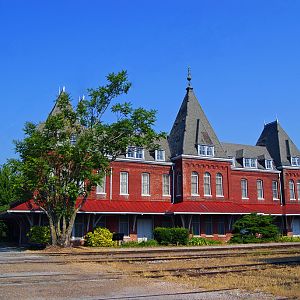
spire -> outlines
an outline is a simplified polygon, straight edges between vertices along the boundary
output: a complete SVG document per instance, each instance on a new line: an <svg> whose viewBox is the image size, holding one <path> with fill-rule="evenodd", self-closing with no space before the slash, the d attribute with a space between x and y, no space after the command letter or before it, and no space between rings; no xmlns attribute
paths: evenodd
<svg viewBox="0 0 300 300"><path fill-rule="evenodd" d="M191 82L192 78L191 73L191 69L192 68L188 67L188 73L187 78L188 84L187 89L192 89Z"/></svg>

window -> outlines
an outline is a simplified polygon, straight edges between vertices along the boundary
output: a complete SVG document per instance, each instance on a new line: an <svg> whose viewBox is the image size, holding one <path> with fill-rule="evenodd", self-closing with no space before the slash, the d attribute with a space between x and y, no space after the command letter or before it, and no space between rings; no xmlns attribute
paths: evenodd
<svg viewBox="0 0 300 300"><path fill-rule="evenodd" d="M211 177L210 173L206 172L204 175L204 195L207 196L211 196Z"/></svg>
<svg viewBox="0 0 300 300"><path fill-rule="evenodd" d="M278 196L278 182L276 181L272 181L272 189L273 199L277 200L279 199Z"/></svg>
<svg viewBox="0 0 300 300"><path fill-rule="evenodd" d="M212 217L210 216L206 216L205 221L205 234L208 235L213 235L213 228Z"/></svg>
<svg viewBox="0 0 300 300"><path fill-rule="evenodd" d="M300 200L300 180L298 180L297 183L297 190L298 200Z"/></svg>
<svg viewBox="0 0 300 300"><path fill-rule="evenodd" d="M273 165L272 160L265 160L265 168L268 169L273 169Z"/></svg>
<svg viewBox="0 0 300 300"><path fill-rule="evenodd" d="M216 196L221 197L225 196L224 195L223 188L223 178L222 174L218 173L217 172L216 179Z"/></svg>
<svg viewBox="0 0 300 300"><path fill-rule="evenodd" d="M162 179L163 187L163 195L165 196L169 196L170 194L170 175L168 174L163 174L163 181Z"/></svg>
<svg viewBox="0 0 300 300"><path fill-rule="evenodd" d="M245 168L257 168L257 159L253 158L244 158L243 160L243 164Z"/></svg>
<svg viewBox="0 0 300 300"><path fill-rule="evenodd" d="M191 177L191 194L193 195L197 195L199 194L198 185L198 173L196 172L192 172Z"/></svg>
<svg viewBox="0 0 300 300"><path fill-rule="evenodd" d="M241 181L241 185L242 199L248 199L248 186L247 181L246 179L242 179Z"/></svg>
<svg viewBox="0 0 300 300"><path fill-rule="evenodd" d="M295 191L294 182L293 180L290 180L289 183L290 199L290 200L294 200L296 199L295 195Z"/></svg>
<svg viewBox="0 0 300 300"><path fill-rule="evenodd" d="M257 195L258 199L264 199L263 186L263 181L261 180L257 180Z"/></svg>
<svg viewBox="0 0 300 300"><path fill-rule="evenodd" d="M127 158L142 159L144 159L144 149L141 147L135 147L131 146L129 147L128 147L126 155Z"/></svg>
<svg viewBox="0 0 300 300"><path fill-rule="evenodd" d="M148 173L142 173L142 195L148 195L146 196L150 195L150 174Z"/></svg>
<svg viewBox="0 0 300 300"><path fill-rule="evenodd" d="M96 190L96 194L105 194L106 192L105 188L106 186L106 176L105 176L101 178L101 182L97 185Z"/></svg>
<svg viewBox="0 0 300 300"><path fill-rule="evenodd" d="M158 161L165 161L165 151L160 149L159 150L155 150L155 160Z"/></svg>
<svg viewBox="0 0 300 300"><path fill-rule="evenodd" d="M217 223L218 227L217 229L218 231L218 235L225 235L225 221L223 216L220 216L218 220L218 225Z"/></svg>
<svg viewBox="0 0 300 300"><path fill-rule="evenodd" d="M128 216L120 216L119 219L119 233L123 233L125 237L126 236L129 236L129 221Z"/></svg>
<svg viewBox="0 0 300 300"><path fill-rule="evenodd" d="M198 145L198 155L204 156L208 156L213 157L214 155L214 146L204 145Z"/></svg>
<svg viewBox="0 0 300 300"><path fill-rule="evenodd" d="M176 191L176 195L180 196L182 193L182 177L181 173L178 173L177 176L177 182Z"/></svg>
<svg viewBox="0 0 300 300"><path fill-rule="evenodd" d="M128 173L126 172L121 172L120 175L120 194L123 195L128 195Z"/></svg>
<svg viewBox="0 0 300 300"><path fill-rule="evenodd" d="M192 227L192 234L195 235L199 236L200 234L200 217L199 215L196 215L192 216L191 229Z"/></svg>
<svg viewBox="0 0 300 300"><path fill-rule="evenodd" d="M291 157L291 165L294 166L300 166L300 157Z"/></svg>

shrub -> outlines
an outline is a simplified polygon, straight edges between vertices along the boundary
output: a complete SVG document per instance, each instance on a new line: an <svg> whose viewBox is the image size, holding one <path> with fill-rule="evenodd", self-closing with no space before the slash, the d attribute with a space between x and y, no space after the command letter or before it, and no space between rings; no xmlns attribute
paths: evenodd
<svg viewBox="0 0 300 300"><path fill-rule="evenodd" d="M184 228L178 228L180 227L174 228L172 228L156 227L153 232L155 240L160 244L163 245L187 245L188 241L189 234L188 229Z"/></svg>
<svg viewBox="0 0 300 300"><path fill-rule="evenodd" d="M116 242L112 240L113 234L108 229L100 227L96 227L93 232L88 232L85 237L85 245L91 247L113 247L117 245L117 243Z"/></svg>
<svg viewBox="0 0 300 300"><path fill-rule="evenodd" d="M279 230L277 226L273 224L274 218L271 216L252 214L243 216L241 219L240 219L235 222L233 226L233 235L231 239L230 238L230 243L255 243L275 241L278 240L279 234Z"/></svg>
<svg viewBox="0 0 300 300"><path fill-rule="evenodd" d="M218 240L207 239L205 238L197 237L193 237L188 241L188 245L195 246L213 245L218 245L222 244L222 242Z"/></svg>
<svg viewBox="0 0 300 300"><path fill-rule="evenodd" d="M7 241L8 235L8 228L5 222L0 220L0 241Z"/></svg>
<svg viewBox="0 0 300 300"><path fill-rule="evenodd" d="M153 247L158 246L158 242L155 240L147 240L149 241L144 241L140 242L136 241L129 241L122 244L121 246L125 248L134 247Z"/></svg>
<svg viewBox="0 0 300 300"><path fill-rule="evenodd" d="M47 226L32 226L27 234L27 238L28 237L30 242L36 244L49 244L51 239L50 230L51 229Z"/></svg>
<svg viewBox="0 0 300 300"><path fill-rule="evenodd" d="M300 242L300 237L298 236L292 237L294 236L282 236L278 238L278 242Z"/></svg>

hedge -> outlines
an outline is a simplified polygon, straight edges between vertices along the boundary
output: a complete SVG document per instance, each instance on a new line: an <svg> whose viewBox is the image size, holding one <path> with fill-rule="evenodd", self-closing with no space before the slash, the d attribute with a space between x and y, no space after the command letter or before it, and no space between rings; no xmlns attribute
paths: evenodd
<svg viewBox="0 0 300 300"><path fill-rule="evenodd" d="M176 227L178 228L171 228L158 227L153 230L154 238L161 245L187 245L189 237L189 233L188 229L184 228Z"/></svg>

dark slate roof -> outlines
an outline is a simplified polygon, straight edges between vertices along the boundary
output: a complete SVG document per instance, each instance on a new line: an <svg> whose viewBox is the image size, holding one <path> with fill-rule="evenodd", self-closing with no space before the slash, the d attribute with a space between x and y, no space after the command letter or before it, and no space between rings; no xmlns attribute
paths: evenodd
<svg viewBox="0 0 300 300"><path fill-rule="evenodd" d="M256 158L258 162L258 169L265 169L265 162L266 158L271 160L272 158L266 147L262 146L256 146L237 144L227 143L223 143L222 141L222 146L226 153L227 157L233 157L236 159L235 164L236 167L243 167L242 162L243 164L242 159L245 158Z"/></svg>
<svg viewBox="0 0 300 300"><path fill-rule="evenodd" d="M178 113L168 138L171 154L172 157L183 154L192 155L198 155L197 150L197 144L213 145L215 149L215 157L225 158L226 156L224 151L215 133L199 103L194 93L193 88L189 87L188 86L186 94Z"/></svg>
<svg viewBox="0 0 300 300"><path fill-rule="evenodd" d="M296 146L288 135L283 129L277 121L267 124L266 124L257 142L257 145L262 146L266 146L271 155L272 156L277 167L282 166L291 166L290 159L291 156L296 156L300 157L300 152Z"/></svg>

